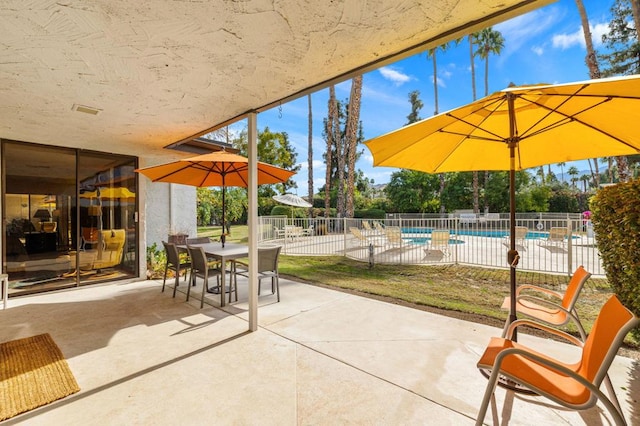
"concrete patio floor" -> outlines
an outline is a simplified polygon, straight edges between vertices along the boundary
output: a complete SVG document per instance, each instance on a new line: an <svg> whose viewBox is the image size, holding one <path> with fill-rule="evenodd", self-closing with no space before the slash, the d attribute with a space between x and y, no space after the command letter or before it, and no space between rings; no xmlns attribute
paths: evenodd
<svg viewBox="0 0 640 426"><path fill-rule="evenodd" d="M266 425L319 425L330 424L379 425L415 424L454 425L473 424L487 381L474 367L490 337L501 333L499 329L288 280L281 280L281 303L267 290L259 299L259 330L248 333L246 294L240 293L240 301L221 309L208 305L201 310L196 296L186 304L184 293L171 298L171 290L161 293L161 281L147 281L110 284L11 299L7 310L0 311L0 342L49 332L64 353L82 391L6 421L2 424L57 425L119 424L138 425L197 425L201 424ZM610 416L600 406L579 414L558 408L541 398L517 395L497 389L497 414L488 413L485 422L516 425L577 424L611 424ZM618 356L609 372L629 424L640 424L640 365L631 359ZM576 356L575 347L521 334L520 341L568 359Z"/></svg>

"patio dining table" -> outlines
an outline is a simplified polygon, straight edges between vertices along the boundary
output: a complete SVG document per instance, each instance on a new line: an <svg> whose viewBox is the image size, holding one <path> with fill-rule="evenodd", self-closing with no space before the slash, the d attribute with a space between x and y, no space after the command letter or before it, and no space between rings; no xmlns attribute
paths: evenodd
<svg viewBox="0 0 640 426"><path fill-rule="evenodd" d="M248 257L249 247L241 244L234 244L226 243L223 247L220 243L210 242L211 243L190 244L190 246L202 247L208 257L218 260L221 264L221 277L220 302L221 306L225 306L226 280L226 265L227 261ZM178 249L185 252L187 251L187 245L177 245Z"/></svg>

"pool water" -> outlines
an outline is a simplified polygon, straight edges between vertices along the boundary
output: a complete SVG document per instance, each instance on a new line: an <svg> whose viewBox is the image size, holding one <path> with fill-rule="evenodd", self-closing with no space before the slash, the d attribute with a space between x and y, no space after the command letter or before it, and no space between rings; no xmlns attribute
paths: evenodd
<svg viewBox="0 0 640 426"><path fill-rule="evenodd" d="M509 230L489 230L467 229L458 229L457 235L474 236L494 238L503 238L509 235ZM402 228L402 233L415 234L430 234L433 229L431 228L419 228L416 227L412 228ZM529 231L528 232L525 239L544 239L548 238L549 232ZM450 232L454 235L454 230ZM451 243L455 245L459 243ZM457 241L456 239L451 241Z"/></svg>
<svg viewBox="0 0 640 426"><path fill-rule="evenodd" d="M406 240L412 244L420 245L424 245L428 244L431 240L431 238L427 237L417 237L419 238L414 238L404 239ZM460 240L453 239L449 239L449 243L450 245L459 244L464 244L464 241Z"/></svg>

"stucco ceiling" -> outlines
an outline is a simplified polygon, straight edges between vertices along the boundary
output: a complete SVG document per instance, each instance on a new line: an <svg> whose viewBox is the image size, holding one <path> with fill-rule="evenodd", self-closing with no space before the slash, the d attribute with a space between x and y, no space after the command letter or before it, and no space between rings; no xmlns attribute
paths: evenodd
<svg viewBox="0 0 640 426"><path fill-rule="evenodd" d="M369 70L548 3L551 0L248 0L244 1L168 0L13 0L0 3L0 138L66 146L77 146L119 153L155 155L164 146L200 134L205 130L254 110L260 111L284 101ZM99 109L97 116L76 111L74 105Z"/></svg>

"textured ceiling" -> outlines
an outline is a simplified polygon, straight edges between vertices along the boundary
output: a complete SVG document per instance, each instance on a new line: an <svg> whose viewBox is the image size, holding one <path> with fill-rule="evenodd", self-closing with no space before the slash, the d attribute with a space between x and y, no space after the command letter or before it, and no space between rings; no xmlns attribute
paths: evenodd
<svg viewBox="0 0 640 426"><path fill-rule="evenodd" d="M323 87L331 80L339 81L467 33L546 4L551 0L334 0L248 0L244 1L168 0L17 0L0 2L0 138L140 155L157 156L161 147L184 139L244 114ZM74 104L101 110L96 116L74 111Z"/></svg>

